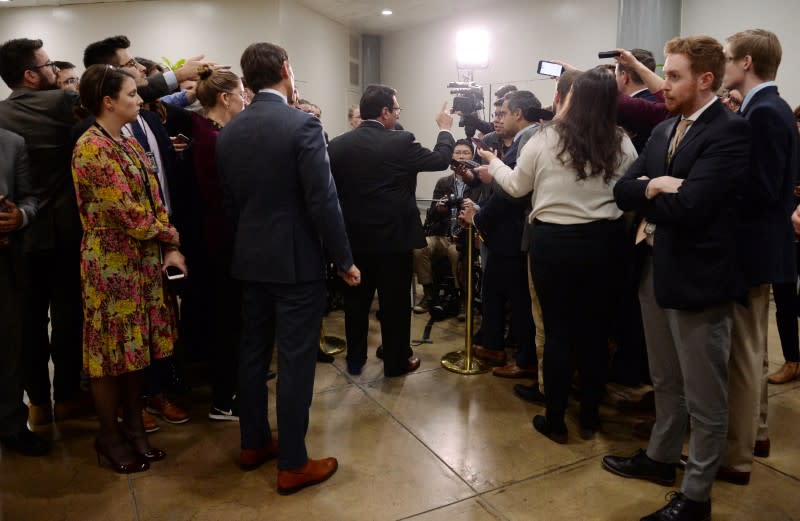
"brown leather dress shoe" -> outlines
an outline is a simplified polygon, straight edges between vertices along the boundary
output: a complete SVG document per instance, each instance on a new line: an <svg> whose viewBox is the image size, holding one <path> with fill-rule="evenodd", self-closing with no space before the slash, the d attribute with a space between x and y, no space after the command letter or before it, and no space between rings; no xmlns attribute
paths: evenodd
<svg viewBox="0 0 800 521"><path fill-rule="evenodd" d="M783 384L788 383L799 377L800 377L800 362L786 362L778 371L768 376L768 382L771 384Z"/></svg>
<svg viewBox="0 0 800 521"><path fill-rule="evenodd" d="M407 370L408 372L412 372L416 370L420 367L421 362L419 358L413 356L408 359L408 365Z"/></svg>
<svg viewBox="0 0 800 521"><path fill-rule="evenodd" d="M521 368L515 363L511 363L501 367L497 367L492 370L492 374L498 377L515 379L530 378L534 380L538 380L538 368L534 367L530 368Z"/></svg>
<svg viewBox="0 0 800 521"><path fill-rule="evenodd" d="M754 448L754 456L761 458L765 458L769 457L770 453L771 446L770 439L768 438L764 440L756 440Z"/></svg>
<svg viewBox="0 0 800 521"><path fill-rule="evenodd" d="M737 471L729 467L720 466L715 479L738 485L748 485L750 480L750 472Z"/></svg>
<svg viewBox="0 0 800 521"><path fill-rule="evenodd" d="M277 490L280 495L287 495L296 492L306 487L320 483L331 477L338 470L338 463L335 457L323 458L325 459L315 460L309 459L305 465L301 467L289 470L279 470L277 480Z"/></svg>
<svg viewBox="0 0 800 521"><path fill-rule="evenodd" d="M488 349L475 343L473 346L473 355L478 358L494 366L502 366L506 365L507 357L504 350L498 350Z"/></svg>
<svg viewBox="0 0 800 521"><path fill-rule="evenodd" d="M257 468L267 461L277 457L279 451L277 438L273 438L266 446L256 449L242 449L240 453L240 466L242 470L249 471Z"/></svg>

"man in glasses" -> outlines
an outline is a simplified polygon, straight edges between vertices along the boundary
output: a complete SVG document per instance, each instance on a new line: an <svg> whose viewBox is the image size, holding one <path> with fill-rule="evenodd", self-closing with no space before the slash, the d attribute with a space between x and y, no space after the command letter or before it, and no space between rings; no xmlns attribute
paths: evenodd
<svg viewBox="0 0 800 521"><path fill-rule="evenodd" d="M29 423L34 426L61 420L76 416L88 411L90 403L80 387L80 371L82 363L81 331L82 327L79 250L82 233L70 169L72 146L70 131L76 120L74 109L80 98L75 91L57 89L57 65L49 58L41 40L21 38L6 42L0 48L0 76L12 90L8 98L0 102L0 126L23 137L30 160L32 191L37 194L41 203L37 218L28 223L23 245L24 259L30 278L26 295L29 306L25 309L24 360L24 384L30 400ZM56 408L51 405L51 387L47 363L52 354L54 362L53 392ZM48 336L48 319L52 332Z"/></svg>
<svg viewBox="0 0 800 521"><path fill-rule="evenodd" d="M59 89L66 89L78 92L79 88L79 77L75 65L66 61L55 61L54 64L57 69L57 80L56 84Z"/></svg>

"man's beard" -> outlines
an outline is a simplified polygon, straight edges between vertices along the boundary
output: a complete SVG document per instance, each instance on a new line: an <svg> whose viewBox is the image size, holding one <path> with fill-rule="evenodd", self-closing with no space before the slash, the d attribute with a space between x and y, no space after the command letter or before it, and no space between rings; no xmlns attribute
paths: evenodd
<svg viewBox="0 0 800 521"><path fill-rule="evenodd" d="M39 72L38 75L39 79L39 83L38 90L58 90L59 88L57 84L57 80L52 82L49 81L47 77L43 74Z"/></svg>

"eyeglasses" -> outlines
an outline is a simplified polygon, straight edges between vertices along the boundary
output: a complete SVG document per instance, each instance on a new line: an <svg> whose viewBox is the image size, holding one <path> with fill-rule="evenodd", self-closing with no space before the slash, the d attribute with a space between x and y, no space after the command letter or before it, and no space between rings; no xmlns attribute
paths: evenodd
<svg viewBox="0 0 800 521"><path fill-rule="evenodd" d="M31 69L39 69L43 68L48 67L54 70L58 69L56 65L53 61L49 60L47 62L41 65L33 66L32 65Z"/></svg>
<svg viewBox="0 0 800 521"><path fill-rule="evenodd" d="M131 58L129 61L122 65L121 64L121 68L136 68L140 65L139 62L137 62L135 58Z"/></svg>
<svg viewBox="0 0 800 521"><path fill-rule="evenodd" d="M394 106L396 107L392 107L392 111L394 112L395 110L398 114L400 113L402 109L398 106Z"/></svg>
<svg viewBox="0 0 800 521"><path fill-rule="evenodd" d="M78 78L70 77L72 78L68 78L63 81L64 84L69 85L77 84L78 82Z"/></svg>

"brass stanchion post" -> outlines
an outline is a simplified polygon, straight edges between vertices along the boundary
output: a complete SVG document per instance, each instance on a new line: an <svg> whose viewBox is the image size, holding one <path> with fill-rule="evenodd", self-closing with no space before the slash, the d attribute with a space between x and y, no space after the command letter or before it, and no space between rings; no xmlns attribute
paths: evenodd
<svg viewBox="0 0 800 521"><path fill-rule="evenodd" d="M465 330L465 347L463 351L452 352L443 356L441 363L444 368L453 372L464 375L470 375L479 374L487 372L490 369L478 359L473 358L472 353L473 318L472 314L473 294L473 228L470 224L466 229L467 268L466 273L466 296L465 309L466 313Z"/></svg>
<svg viewBox="0 0 800 521"><path fill-rule="evenodd" d="M325 335L324 324L324 317L320 327L320 348L325 354L334 355L344 352L346 349L346 341L343 339L338 337Z"/></svg>

